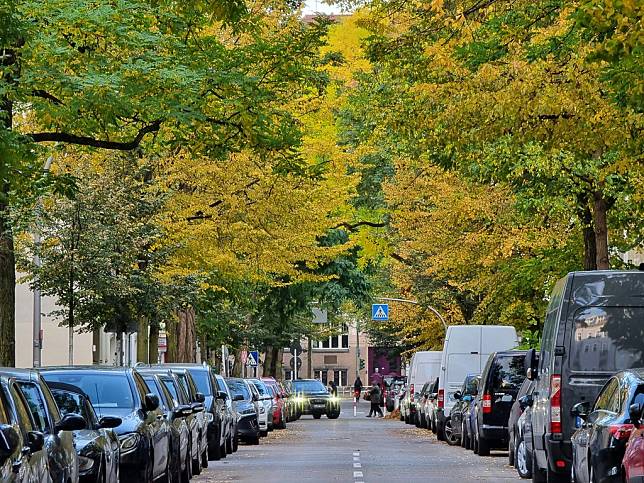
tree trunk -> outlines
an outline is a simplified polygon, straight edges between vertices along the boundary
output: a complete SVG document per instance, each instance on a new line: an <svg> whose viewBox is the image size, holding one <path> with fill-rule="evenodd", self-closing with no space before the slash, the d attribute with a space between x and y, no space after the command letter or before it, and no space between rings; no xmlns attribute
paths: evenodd
<svg viewBox="0 0 644 483"><path fill-rule="evenodd" d="M15 285L16 281L15 272L15 257L12 231L9 225L9 208L6 203L0 202L0 366L15 367ZM8 190L3 189L2 197L7 195Z"/></svg>
<svg viewBox="0 0 644 483"><path fill-rule="evenodd" d="M149 345L150 339L148 333L148 322L146 317L140 317L138 322L137 339L137 362L150 363L156 363L156 359L152 360L149 356Z"/></svg>
<svg viewBox="0 0 644 483"><path fill-rule="evenodd" d="M269 376L273 358L272 356L273 352L272 351L272 346L271 348L270 346L265 348L264 353L264 360L262 366L262 370L263 376Z"/></svg>
<svg viewBox="0 0 644 483"><path fill-rule="evenodd" d="M177 362L177 334L179 321L177 315L173 313L173 315L166 323L166 362L171 363Z"/></svg>
<svg viewBox="0 0 644 483"><path fill-rule="evenodd" d="M155 324L150 325L149 348L149 360L152 365L158 362L159 354L158 346L159 336L159 326Z"/></svg>
<svg viewBox="0 0 644 483"><path fill-rule="evenodd" d="M594 195L593 204L593 217L596 248L596 265L598 270L606 270L610 268L608 244L608 234L607 219L608 203L601 192L597 191Z"/></svg>
<svg viewBox="0 0 644 483"><path fill-rule="evenodd" d="M312 362L312 342L311 337L308 337L307 358L307 378L312 379L313 375Z"/></svg>
<svg viewBox="0 0 644 483"><path fill-rule="evenodd" d="M196 337L195 316L195 312L192 307L188 307L177 312L178 319L177 332L175 341L176 345L176 362L196 362Z"/></svg>
<svg viewBox="0 0 644 483"><path fill-rule="evenodd" d="M581 219L583 224L584 252L584 257L583 264L584 270L597 270L597 249L595 231L593 225L593 216L591 211L587 205L583 210Z"/></svg>

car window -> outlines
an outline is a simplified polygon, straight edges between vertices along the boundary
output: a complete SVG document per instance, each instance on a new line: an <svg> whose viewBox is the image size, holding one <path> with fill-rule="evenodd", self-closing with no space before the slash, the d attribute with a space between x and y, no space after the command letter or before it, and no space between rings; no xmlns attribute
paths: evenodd
<svg viewBox="0 0 644 483"><path fill-rule="evenodd" d="M183 389L188 395L188 399L193 402L193 398L194 392L191 391L191 386L185 373L180 372L176 374L179 381Z"/></svg>
<svg viewBox="0 0 644 483"><path fill-rule="evenodd" d="M0 424L10 424L11 419L9 413L10 405L6 398L4 391L0 391Z"/></svg>
<svg viewBox="0 0 644 483"><path fill-rule="evenodd" d="M124 373L113 373L109 372L93 373L79 373L71 372L62 374L56 373L45 373L45 379L49 381L62 382L74 385L80 388L90 399L94 408L98 410L112 408L123 408L134 409L135 405L135 401L133 392L127 377Z"/></svg>
<svg viewBox="0 0 644 483"><path fill-rule="evenodd" d="M490 369L491 375L490 380L490 389L492 393L497 392L517 392L525 380L524 367L525 354L513 356L501 356L495 358Z"/></svg>
<svg viewBox="0 0 644 483"><path fill-rule="evenodd" d="M464 389L464 394L471 395L475 394L477 391L478 385L478 381L477 377L472 377L468 379L467 378Z"/></svg>
<svg viewBox="0 0 644 483"><path fill-rule="evenodd" d="M178 392L173 379L169 376L161 376L160 378L164 386L169 393L172 399L175 406L186 403L181 397L179 392Z"/></svg>
<svg viewBox="0 0 644 483"><path fill-rule="evenodd" d="M73 414L79 414L87 419L83 402L83 398L80 394L60 389L53 389L52 392L56 403L62 415Z"/></svg>
<svg viewBox="0 0 644 483"><path fill-rule="evenodd" d="M251 395L249 389L243 381L244 380L237 380L231 379L227 381L228 385L234 396L241 395L246 400L251 400Z"/></svg>
<svg viewBox="0 0 644 483"><path fill-rule="evenodd" d="M168 402L165 397L165 396L160 389L157 384L157 382L154 376L146 376L142 377L144 381L149 390L149 392L157 397L159 401L160 407L163 411L168 411Z"/></svg>
<svg viewBox="0 0 644 483"><path fill-rule="evenodd" d="M24 397L26 401L34 423L34 427L37 431L46 432L51 432L51 429L45 403L41 394L37 386L33 383L17 382L17 385Z"/></svg>
<svg viewBox="0 0 644 483"><path fill-rule="evenodd" d="M146 394L150 393L150 389L141 375L137 372L132 372L134 382L138 392L139 392L139 396L142 402L144 399Z"/></svg>
<svg viewBox="0 0 644 483"><path fill-rule="evenodd" d="M51 392L49 388L43 379L41 379L41 383L39 386L44 397L45 402L47 406L48 412L52 420L55 424L60 421L61 417L59 410Z"/></svg>
<svg viewBox="0 0 644 483"><path fill-rule="evenodd" d="M255 387L260 395L263 396L270 396L269 391L265 384L262 382L258 380L253 380L252 383Z"/></svg>
<svg viewBox="0 0 644 483"><path fill-rule="evenodd" d="M587 372L607 372L614 373L621 370L640 367L644 358L644 347L641 343L644 338L644 307L585 307L576 311L574 319L574 333L570 344L571 354L569 359L571 370Z"/></svg>
<svg viewBox="0 0 644 483"><path fill-rule="evenodd" d="M18 421L18 425L23 433L23 437L27 433L34 430L34 422L25 400L22 394L14 385L11 385L9 390L13 401Z"/></svg>
<svg viewBox="0 0 644 483"><path fill-rule="evenodd" d="M212 395L212 391L210 387L209 380L209 372L205 370L201 369L197 369L189 371L195 384L197 392L200 392L205 395Z"/></svg>
<svg viewBox="0 0 644 483"><path fill-rule="evenodd" d="M615 400L619 401L618 394L619 384L617 378L611 378L601 391L595 403L594 410L602 410L606 411L619 412L614 410L615 404Z"/></svg>
<svg viewBox="0 0 644 483"><path fill-rule="evenodd" d="M294 381L294 389L299 392L322 392L327 391L325 387L320 381L316 380L307 380L305 381Z"/></svg>

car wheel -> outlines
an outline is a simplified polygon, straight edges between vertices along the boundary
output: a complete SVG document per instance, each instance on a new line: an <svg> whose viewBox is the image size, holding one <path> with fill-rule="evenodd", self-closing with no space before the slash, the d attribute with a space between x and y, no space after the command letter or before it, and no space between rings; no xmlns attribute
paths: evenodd
<svg viewBox="0 0 644 483"><path fill-rule="evenodd" d="M490 454L490 442L483 437L479 435L478 436L478 455L481 456L489 456Z"/></svg>
<svg viewBox="0 0 644 483"><path fill-rule="evenodd" d="M314 419L320 419L322 415L320 414L313 414Z"/></svg>
<svg viewBox="0 0 644 483"><path fill-rule="evenodd" d="M192 451L191 453L191 448L189 445L188 449L185 463L184 468L183 472L182 470L181 481L183 483L188 483L192 477L191 468L191 459Z"/></svg>
<svg viewBox="0 0 644 483"><path fill-rule="evenodd" d="M262 431L260 433L261 438L262 437L267 437L268 433L268 431L266 430Z"/></svg>
<svg viewBox="0 0 644 483"><path fill-rule="evenodd" d="M401 411L400 416L400 421L404 421L405 419Z"/></svg>
<svg viewBox="0 0 644 483"><path fill-rule="evenodd" d="M454 435L453 429L451 423L451 419L448 419L445 423L445 438L448 445L453 446L457 445L460 443L460 439L455 433Z"/></svg>
<svg viewBox="0 0 644 483"><path fill-rule="evenodd" d="M201 472L202 466L201 468L201 463L200 459L201 457L201 444L199 443L198 447L197 458L192 460L192 471L193 475L199 475ZM200 436L198 440L201 440Z"/></svg>
<svg viewBox="0 0 644 483"><path fill-rule="evenodd" d="M539 467L536 460L536 455L533 450L532 457L532 479L533 483L547 483L546 476L542 470Z"/></svg>
<svg viewBox="0 0 644 483"><path fill-rule="evenodd" d="M465 429L465 425L464 422L461 426L461 447L466 448L467 448L467 434Z"/></svg>
<svg viewBox="0 0 644 483"><path fill-rule="evenodd" d="M208 466L208 450L209 446L207 442L206 445L203 449L201 453L201 464L202 468L207 468Z"/></svg>
<svg viewBox="0 0 644 483"><path fill-rule="evenodd" d="M221 459L222 455L221 447L217 444L212 444L214 445L209 445L208 450L208 458L211 460L217 461ZM219 440L219 436L217 435L214 439L215 442Z"/></svg>
<svg viewBox="0 0 644 483"><path fill-rule="evenodd" d="M518 440L514 440L516 441L514 453L514 464L518 474L522 478L526 479L531 477L530 464L528 460L528 454L526 445L524 440L521 438Z"/></svg>
<svg viewBox="0 0 644 483"><path fill-rule="evenodd" d="M516 438L512 436L509 440L508 445L508 465L512 467L516 466L515 465L515 442Z"/></svg>
<svg viewBox="0 0 644 483"><path fill-rule="evenodd" d="M227 438L224 444L225 452L228 454L232 454L233 452L233 442L231 437Z"/></svg>
<svg viewBox="0 0 644 483"><path fill-rule="evenodd" d="M444 427L437 424L437 428L436 435L438 440L441 441L445 441L446 438L445 437Z"/></svg>
<svg viewBox="0 0 644 483"><path fill-rule="evenodd" d="M237 452L239 444L239 440L237 436L234 436L233 439L233 452Z"/></svg>
<svg viewBox="0 0 644 483"><path fill-rule="evenodd" d="M336 412L332 413L328 413L327 416L328 419L336 419L338 418L340 413L339 412Z"/></svg>

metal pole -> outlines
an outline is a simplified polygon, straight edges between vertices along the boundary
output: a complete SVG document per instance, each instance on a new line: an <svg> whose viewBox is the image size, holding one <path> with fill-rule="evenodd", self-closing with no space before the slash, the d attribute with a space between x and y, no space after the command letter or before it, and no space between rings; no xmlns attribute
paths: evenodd
<svg viewBox="0 0 644 483"><path fill-rule="evenodd" d="M294 369L292 373L292 380L296 380L297 378L297 369L298 371L297 364L297 350L294 350L294 359L293 357L294 365Z"/></svg>
<svg viewBox="0 0 644 483"><path fill-rule="evenodd" d="M387 301L391 301L419 305L419 302L417 301L407 299L395 298L381 297L376 299L378 300ZM444 326L445 330L447 330L447 324L445 320L439 312L434 308L428 305L424 305L438 317Z"/></svg>
<svg viewBox="0 0 644 483"><path fill-rule="evenodd" d="M39 281L36 281L33 293L33 342L32 357L33 367L41 367L42 363L42 340L41 299L41 292L39 286ZM40 268L42 264L38 254L41 244L41 237L39 227L36 227L34 235L34 244L36 253L34 254L33 261L35 267ZM44 173L48 172L53 161L53 156L49 156L46 161L43 167ZM36 225L38 223L40 211L42 207L40 200L38 200L36 212Z"/></svg>
<svg viewBox="0 0 644 483"><path fill-rule="evenodd" d="M68 331L69 345L69 354L68 359L69 365L73 365L74 363L73 350L74 352L74 330L72 325L70 324Z"/></svg>
<svg viewBox="0 0 644 483"><path fill-rule="evenodd" d="M360 319L357 319L356 322L356 380L359 376L360 366Z"/></svg>

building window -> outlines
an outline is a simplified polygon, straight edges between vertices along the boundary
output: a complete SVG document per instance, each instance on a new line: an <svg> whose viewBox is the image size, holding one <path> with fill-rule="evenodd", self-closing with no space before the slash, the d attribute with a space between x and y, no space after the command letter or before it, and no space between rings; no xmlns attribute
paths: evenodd
<svg viewBox="0 0 644 483"><path fill-rule="evenodd" d="M335 382L337 386L347 386L348 384L348 373L347 369L335 369L334 372L334 382Z"/></svg>
<svg viewBox="0 0 644 483"><path fill-rule="evenodd" d="M284 370L284 379L287 380L292 380L293 378L293 371L289 370Z"/></svg>
<svg viewBox="0 0 644 483"><path fill-rule="evenodd" d="M328 374L327 370L323 369L315 369L314 372L314 378L321 381L326 387L328 380L327 376Z"/></svg>
<svg viewBox="0 0 644 483"><path fill-rule="evenodd" d="M337 335L331 336L327 339L320 341L316 341L312 343L313 348L324 349L349 349L349 343L348 324L342 324L341 333Z"/></svg>

